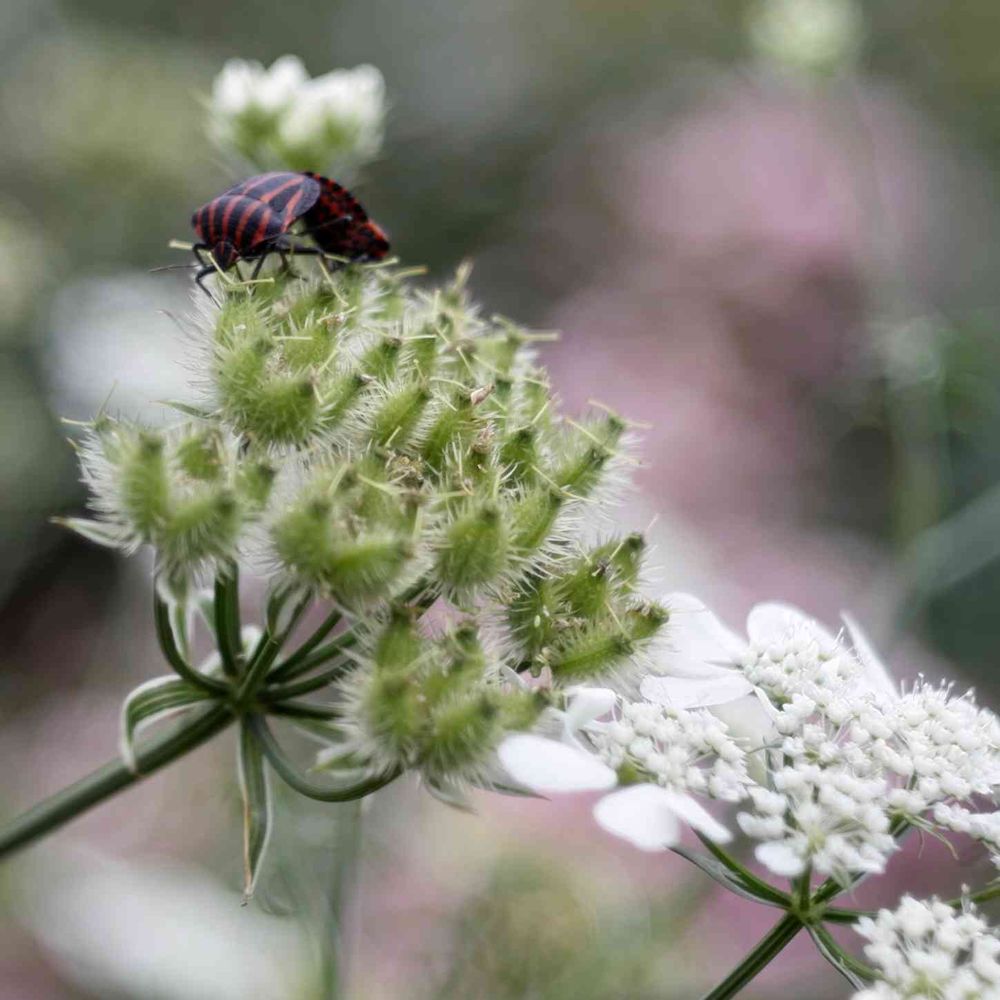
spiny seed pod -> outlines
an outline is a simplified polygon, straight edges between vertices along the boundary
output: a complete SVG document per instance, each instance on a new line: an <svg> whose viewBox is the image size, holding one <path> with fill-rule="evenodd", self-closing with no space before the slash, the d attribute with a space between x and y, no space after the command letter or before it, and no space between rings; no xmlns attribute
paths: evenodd
<svg viewBox="0 0 1000 1000"><path fill-rule="evenodd" d="M470 507L452 521L443 533L436 565L436 574L450 593L460 599L462 595L473 593L476 589L501 577L509 566L509 540L507 527L497 504L488 501Z"/></svg>
<svg viewBox="0 0 1000 1000"><path fill-rule="evenodd" d="M84 477L94 491L94 505L105 525L111 527L122 545L132 548L143 543L156 546L159 566L178 582L209 568L212 563L227 560L237 552L241 531L266 499L266 487L259 476L247 478L248 466L239 464L234 443L219 430L189 424L161 433L105 417L94 429L81 452Z"/></svg>
<svg viewBox="0 0 1000 1000"><path fill-rule="evenodd" d="M403 570L413 552L413 543L409 536L378 523L365 525L356 521L348 498L341 496L325 496L314 484L273 522L269 531L274 553L279 563L305 584L314 586L350 608L390 595L402 588Z"/></svg>
<svg viewBox="0 0 1000 1000"><path fill-rule="evenodd" d="M452 775L466 773L483 763L487 755L499 741L501 731L498 726L499 712L493 700L483 692L441 700L429 713L428 726L421 742L421 765L429 774Z"/></svg>
<svg viewBox="0 0 1000 1000"><path fill-rule="evenodd" d="M425 652L426 644L417 627L414 609L404 605L395 605L390 609L388 621L379 634L372 651L372 662L377 672L384 675L406 675L419 663Z"/></svg>
<svg viewBox="0 0 1000 1000"><path fill-rule="evenodd" d="M384 768L401 765L419 768L432 781L476 778L487 770L489 759L506 729L531 727L545 706L545 698L522 689L504 690L488 669L489 659L475 626L469 622L433 640L420 634L411 608L399 605L392 610L386 624L369 640L365 667L346 683L347 700L355 707L350 714L356 725L353 746Z"/></svg>
<svg viewBox="0 0 1000 1000"><path fill-rule="evenodd" d="M115 456L114 461L120 471L120 484L123 512L141 541L152 541L156 532L168 516L169 506L169 484L163 439L151 432L141 431L133 436L132 440L118 440L106 454Z"/></svg>
<svg viewBox="0 0 1000 1000"><path fill-rule="evenodd" d="M559 572L536 572L526 577L507 606L507 622L526 665L536 672L546 665L562 676L587 674L589 670L612 671L626 658L636 653L667 621L667 612L658 605L634 601L634 590L644 543L640 535L633 534L617 540L611 540L576 556L564 556Z"/></svg>
<svg viewBox="0 0 1000 1000"><path fill-rule="evenodd" d="M608 675L635 652L635 643L626 631L612 622L601 622L586 625L579 629L571 630L554 645L543 649L539 657L540 664L548 667L560 682L568 684L590 681L597 677Z"/></svg>
<svg viewBox="0 0 1000 1000"><path fill-rule="evenodd" d="M401 450L407 445L431 397L431 391L423 380L417 379L392 388L380 402L371 419L370 441L375 445L387 449Z"/></svg>

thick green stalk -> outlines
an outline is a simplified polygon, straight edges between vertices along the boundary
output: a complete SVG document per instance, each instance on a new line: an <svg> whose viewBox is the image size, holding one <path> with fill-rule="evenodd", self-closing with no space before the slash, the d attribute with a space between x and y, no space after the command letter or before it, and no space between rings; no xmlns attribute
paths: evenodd
<svg viewBox="0 0 1000 1000"><path fill-rule="evenodd" d="M702 1000L726 1000L735 996L764 969L777 954L787 946L799 932L803 926L798 917L792 914L786 914L731 973L726 979L706 995Z"/></svg>
<svg viewBox="0 0 1000 1000"><path fill-rule="evenodd" d="M180 757L225 729L234 719L227 707L213 706L172 731L151 741L137 752L138 773L133 773L122 760L116 759L33 807L0 828L0 860L73 819L154 771Z"/></svg>

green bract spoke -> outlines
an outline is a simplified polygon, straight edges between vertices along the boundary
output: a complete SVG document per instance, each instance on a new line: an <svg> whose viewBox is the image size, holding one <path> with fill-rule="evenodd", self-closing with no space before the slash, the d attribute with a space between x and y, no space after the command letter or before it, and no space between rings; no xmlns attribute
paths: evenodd
<svg viewBox="0 0 1000 1000"><path fill-rule="evenodd" d="M315 649L292 666L286 663L281 664L269 674L269 679L274 682L281 681L288 681L301 676L318 667L326 664L357 644L357 635L352 631L342 634Z"/></svg>
<svg viewBox="0 0 1000 1000"><path fill-rule="evenodd" d="M140 728L153 723L183 709L188 708L212 696L208 692L170 675L149 680L131 692L122 706L120 742L123 759L132 772L139 773L139 763L137 759L135 741Z"/></svg>
<svg viewBox="0 0 1000 1000"><path fill-rule="evenodd" d="M824 928L816 926L809 926L808 931L821 955L856 989L862 989L876 977L873 970L846 952Z"/></svg>
<svg viewBox="0 0 1000 1000"><path fill-rule="evenodd" d="M742 898L782 909L787 909L788 899L778 899L772 894L761 894L743 881L726 866L713 858L698 854L683 847L673 847L672 851L695 865L706 874L729 891Z"/></svg>
<svg viewBox="0 0 1000 1000"><path fill-rule="evenodd" d="M232 565L217 576L215 584L215 602L214 609L216 638L224 672L231 677L237 677L241 673L242 650L242 641L240 631L238 579L236 567Z"/></svg>
<svg viewBox="0 0 1000 1000"><path fill-rule="evenodd" d="M382 775L371 777L352 785L342 786L331 786L314 780L303 774L282 749L264 719L259 716L249 716L246 724L253 733L269 763L286 783L295 790L310 798L327 802L343 802L362 798L386 786L399 776L400 770L394 770Z"/></svg>
<svg viewBox="0 0 1000 1000"><path fill-rule="evenodd" d="M176 644L169 605L160 597L154 586L154 620L158 639L165 658L178 675L190 684L209 693L220 695L226 694L230 688L222 681L205 675L190 666Z"/></svg>
<svg viewBox="0 0 1000 1000"><path fill-rule="evenodd" d="M262 700L279 702L287 699L301 696L321 689L343 676L350 668L350 661L341 661L313 676L300 681L266 688L261 694Z"/></svg>
<svg viewBox="0 0 1000 1000"><path fill-rule="evenodd" d="M342 719L344 714L343 709L339 707L299 701L287 700L265 706L268 714L285 716L298 719L334 720Z"/></svg>
<svg viewBox="0 0 1000 1000"><path fill-rule="evenodd" d="M338 609L334 609L327 616L321 624L301 646L278 666L272 673L275 680L297 675L296 668L303 662L342 620L342 612Z"/></svg>
<svg viewBox="0 0 1000 1000"><path fill-rule="evenodd" d="M872 918L876 915L875 911L869 911L855 910L840 908L829 908L822 911L821 919L825 922L840 924L852 924L864 917ZM956 901L951 905L958 905L960 901Z"/></svg>
<svg viewBox="0 0 1000 1000"><path fill-rule="evenodd" d="M705 835L698 833L699 839L718 861L722 863L747 890L761 898L783 907L789 906L791 901L789 894L768 883L757 876L734 858L725 850Z"/></svg>
<svg viewBox="0 0 1000 1000"><path fill-rule="evenodd" d="M244 839L244 901L248 900L253 894L272 826L272 804L267 771L259 743L245 722L240 728L238 763L239 783L243 807Z"/></svg>

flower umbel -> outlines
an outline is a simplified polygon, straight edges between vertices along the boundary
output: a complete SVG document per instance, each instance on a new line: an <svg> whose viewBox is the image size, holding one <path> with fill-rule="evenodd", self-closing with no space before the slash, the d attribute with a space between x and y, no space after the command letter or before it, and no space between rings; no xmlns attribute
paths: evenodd
<svg viewBox="0 0 1000 1000"><path fill-rule="evenodd" d="M256 167L343 172L372 161L381 149L385 111L385 84L379 69L369 65L336 70L311 79L298 56L285 55L266 68L259 63L236 59L229 61L215 79L209 103L209 133L214 142L227 151L236 153Z"/></svg>
<svg viewBox="0 0 1000 1000"><path fill-rule="evenodd" d="M854 994L853 1000L904 1000L908 998L927 998L945 1000L997 1000L1000 996L1000 938L972 906L957 909L938 900L921 901L906 895L895 910L882 910L873 918L866 917L859 921L856 930L868 942L863 950L873 964L878 978L872 987Z"/></svg>
<svg viewBox="0 0 1000 1000"><path fill-rule="evenodd" d="M624 788L601 797L593 815L605 829L646 850L676 849L734 892L789 911L788 928L807 927L824 955L856 986L877 975L842 949L823 927L831 898L867 877L882 873L907 829L962 834L983 842L994 855L1000 854L1000 810L982 811L982 802L995 798L1000 780L1000 721L968 695L919 681L908 690L899 691L858 625L846 616L847 632L835 635L794 608L778 604L759 605L749 614L747 641L725 628L699 600L685 595L669 595L662 600L672 626L654 652L651 672L639 684L647 702L570 691L560 743L540 735L508 737L499 750L501 759L518 781L540 791L606 790L614 777ZM957 915L951 905L910 900L900 910L857 925L872 942L866 951L879 968L880 982L858 997L966 998L998 995L997 939L968 908ZM720 847L732 838L724 825L701 807L700 798L737 804L736 823L756 844L755 859L770 872L791 882L788 892L757 877ZM700 859L679 845L685 822L699 835L713 857ZM781 936L761 942L761 949L779 947L792 938L783 926ZM731 730L715 715L744 722ZM714 996L732 996L729 979ZM586 701L592 711L580 713L573 700ZM744 982L738 969L730 979L734 988Z"/></svg>

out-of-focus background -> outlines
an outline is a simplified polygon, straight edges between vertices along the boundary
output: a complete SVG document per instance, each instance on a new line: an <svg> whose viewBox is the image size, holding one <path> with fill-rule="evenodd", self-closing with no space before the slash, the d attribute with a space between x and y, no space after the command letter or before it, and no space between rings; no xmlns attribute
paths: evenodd
<svg viewBox="0 0 1000 1000"><path fill-rule="evenodd" d="M115 558L49 525L50 515L77 511L84 501L60 417L87 419L109 395L124 413L151 413L157 400L185 394L184 342L172 318L189 308L188 273L148 271L182 259L167 241L187 237L191 210L235 178L205 140L203 100L224 60L299 54L313 73L369 61L383 70L392 104L385 148L358 190L406 263L427 263L432 280L472 257L474 289L487 308L565 335L543 354L570 409L594 397L648 424L630 515L643 527L655 512L660 587L695 591L737 626L754 600L783 596L829 622L849 606L902 677L945 669L976 685L987 704L1000 699L1000 220L996 196L1000 174L1000 8L990 0L935 2L584 0L345 1L0 0L0 814L13 812L113 755L119 700L133 683L162 672L150 633L148 564ZM239 826L230 741L224 739L0 868L0 1000L253 998L307 1000L333 995L338 978L359 998L689 998L706 989L767 926L751 905L719 899L677 859L636 853L594 831L585 806L483 800L479 816L458 815L409 787L379 795L357 825L348 808L288 801L258 903L238 907ZM843 997L843 984L805 947L791 950L750 997ZM913 890L955 888L935 880L933 852L897 861ZM335 858L356 853L358 875L347 885Z"/></svg>

